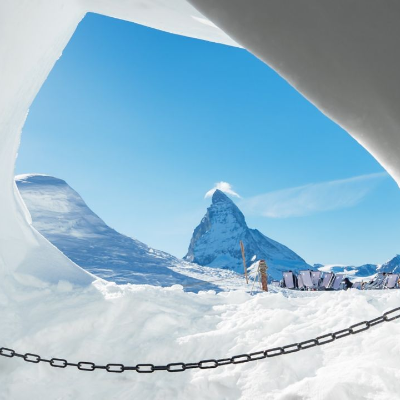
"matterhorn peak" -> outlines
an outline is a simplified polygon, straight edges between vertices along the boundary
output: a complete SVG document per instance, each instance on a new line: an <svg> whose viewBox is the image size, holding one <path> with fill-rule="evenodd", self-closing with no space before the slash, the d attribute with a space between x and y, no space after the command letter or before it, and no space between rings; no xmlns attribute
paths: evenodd
<svg viewBox="0 0 400 400"><path fill-rule="evenodd" d="M226 202L233 203L233 201L224 193L221 190L217 189L216 189L212 196L212 204L215 204L221 202Z"/></svg>
<svg viewBox="0 0 400 400"><path fill-rule="evenodd" d="M206 266L242 271L243 267L240 240L244 244L246 260L249 266L252 262L252 258L256 255L258 259L265 259L269 264L271 277L280 279L282 270L308 269L310 267L302 258L285 246L263 235L257 230L248 228L244 215L237 206L223 191L216 189L212 195L212 203L208 208L204 217L194 231L188 251L184 259L201 265Z"/></svg>

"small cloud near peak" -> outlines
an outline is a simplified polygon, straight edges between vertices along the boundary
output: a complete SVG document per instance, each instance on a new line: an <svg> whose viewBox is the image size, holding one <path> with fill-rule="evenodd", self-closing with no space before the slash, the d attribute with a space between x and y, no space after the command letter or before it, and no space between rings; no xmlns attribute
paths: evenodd
<svg viewBox="0 0 400 400"><path fill-rule="evenodd" d="M220 190L220 191L235 197L240 198L240 195L233 190L231 184L230 184L227 182L222 181L217 183L216 183L214 187L206 193L204 198L207 198L212 197L212 196L216 190Z"/></svg>

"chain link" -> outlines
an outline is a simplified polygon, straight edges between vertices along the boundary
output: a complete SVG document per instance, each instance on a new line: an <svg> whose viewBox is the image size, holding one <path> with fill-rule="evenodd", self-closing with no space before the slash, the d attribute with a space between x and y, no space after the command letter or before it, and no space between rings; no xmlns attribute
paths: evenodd
<svg viewBox="0 0 400 400"><path fill-rule="evenodd" d="M292 353L327 344L345 337L363 332L375 326L384 322L390 322L400 318L400 307L399 307L386 312L381 316L368 321L364 321L353 325L348 328L320 336L314 339L307 340L302 342L251 353L237 355L229 358L219 359L212 359L202 360L196 363L182 363L184 362L171 363L164 366L158 366L151 364L138 364L135 366L125 366L122 364L117 364L97 365L92 362L81 361L77 363L69 363L67 360L58 358L44 359L38 355L31 353L20 354L11 349L4 347L0 348L0 356L9 358L18 357L29 363L36 363L44 362L55 368L65 368L69 366L76 367L82 371L93 371L97 369L102 369L111 373L121 373L125 371L134 371L147 374L157 371L167 371L172 373L185 371L191 369L212 369L227 365L245 363Z"/></svg>

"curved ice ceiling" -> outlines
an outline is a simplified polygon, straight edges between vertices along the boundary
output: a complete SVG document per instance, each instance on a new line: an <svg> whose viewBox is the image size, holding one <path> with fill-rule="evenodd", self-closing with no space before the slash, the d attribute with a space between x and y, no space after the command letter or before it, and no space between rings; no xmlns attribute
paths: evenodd
<svg viewBox="0 0 400 400"><path fill-rule="evenodd" d="M302 1L284 0L81 0L3 0L0 6L0 275L16 278L26 274L51 282L66 280L79 284L86 284L92 281L93 277L72 263L30 226L29 216L14 185L14 166L20 139L20 133L30 105L85 13L94 12L135 22L169 32L231 45L241 44L270 65L319 108L338 123L375 156L400 185L400 91L397 73L400 58L398 49L400 5L397 1L355 0L306 0Z"/></svg>

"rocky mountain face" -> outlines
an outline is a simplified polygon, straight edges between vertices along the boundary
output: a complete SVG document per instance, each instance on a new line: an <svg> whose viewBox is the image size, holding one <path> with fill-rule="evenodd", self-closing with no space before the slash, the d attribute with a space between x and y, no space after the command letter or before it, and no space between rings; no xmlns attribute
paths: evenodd
<svg viewBox="0 0 400 400"><path fill-rule="evenodd" d="M168 267L174 267L184 262L165 252L153 249L138 240L123 235L111 228L89 208L80 195L63 180L45 175L21 175L16 177L16 183L22 197L31 215L33 226L46 238L76 264L102 278L121 283L131 283L167 286L174 284L199 284L198 280L173 271Z"/></svg>
<svg viewBox="0 0 400 400"><path fill-rule="evenodd" d="M287 247L267 237L257 230L248 227L243 214L231 199L218 189L212 195L212 203L204 217L194 231L187 254L184 259L201 265L229 269L239 272L243 272L243 266L240 245L241 240L244 244L247 266L251 264L254 255L257 260L265 259L269 268L269 277L273 279L281 279L282 271L291 270L295 271L312 268L301 257Z"/></svg>

